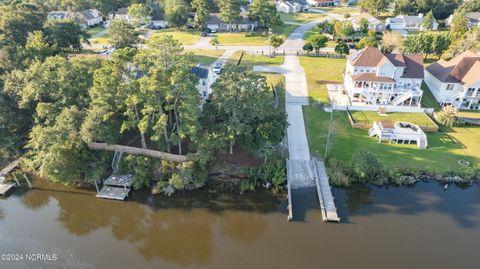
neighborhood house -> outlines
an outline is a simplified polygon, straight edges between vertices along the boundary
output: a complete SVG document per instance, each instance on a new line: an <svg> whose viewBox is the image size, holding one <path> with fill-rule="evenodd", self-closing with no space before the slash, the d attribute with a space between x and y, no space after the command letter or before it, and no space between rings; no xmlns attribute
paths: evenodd
<svg viewBox="0 0 480 269"><path fill-rule="evenodd" d="M47 18L47 19L62 20L70 18L73 18L74 16L73 14L67 11L52 11L48 13Z"/></svg>
<svg viewBox="0 0 480 269"><path fill-rule="evenodd" d="M75 16L75 21L84 27L89 27L97 25L101 23L102 19L98 10L94 9L87 9L89 10L84 10L76 13Z"/></svg>
<svg viewBox="0 0 480 269"><path fill-rule="evenodd" d="M120 8L116 11L112 12L109 13L108 18L110 20L116 19L120 19L129 21L130 19L129 15L128 14L128 8Z"/></svg>
<svg viewBox="0 0 480 269"><path fill-rule="evenodd" d="M349 56L346 67L344 78L344 88L351 102L364 105L397 106L409 106L420 107L421 100L423 92L420 88L424 77L423 59L421 55L415 54L384 54L377 48L368 47Z"/></svg>
<svg viewBox="0 0 480 269"><path fill-rule="evenodd" d="M208 100L210 98L211 90L209 87L209 81L208 83L209 77L209 69L199 66L197 66L192 68L192 72L199 78L199 81L197 85L197 88L200 94L204 100Z"/></svg>
<svg viewBox="0 0 480 269"><path fill-rule="evenodd" d="M289 1L280 0L276 1L276 6L277 12L286 13L292 13L305 12L309 10L309 4L304 0L295 0Z"/></svg>
<svg viewBox="0 0 480 269"><path fill-rule="evenodd" d="M257 26L258 26L258 22L253 20L251 20L246 16L241 17L239 20L234 21L230 23L222 21L216 12L215 14L210 14L210 16L209 20L207 24L207 28L211 31L254 31Z"/></svg>
<svg viewBox="0 0 480 269"><path fill-rule="evenodd" d="M425 74L425 80L436 100L442 105L453 105L459 109L465 109L480 110L480 56L472 52L468 51L448 61L440 60L427 67Z"/></svg>
<svg viewBox="0 0 480 269"><path fill-rule="evenodd" d="M467 20L467 23L469 28L480 27L480 12L468 12L464 14L464 16ZM447 26L449 26L451 25L455 14L453 14L449 16L449 17L446 21Z"/></svg>
<svg viewBox="0 0 480 269"><path fill-rule="evenodd" d="M355 31L357 32L361 31L361 20L365 18L368 22L368 30L372 30L377 32L380 33L384 32L386 27L384 22L381 21L367 13L362 13L357 16L355 16L350 19L354 28Z"/></svg>
<svg viewBox="0 0 480 269"><path fill-rule="evenodd" d="M422 26L424 17L421 12L418 16L414 16L400 15L396 17L392 18L386 18L386 27L392 29L390 30L399 32L404 35L408 34L408 31L420 31L427 30ZM438 24L434 19L432 27L432 30L437 30Z"/></svg>
<svg viewBox="0 0 480 269"><path fill-rule="evenodd" d="M307 3L311 5L312 6L338 6L340 1L338 0L307 0Z"/></svg>

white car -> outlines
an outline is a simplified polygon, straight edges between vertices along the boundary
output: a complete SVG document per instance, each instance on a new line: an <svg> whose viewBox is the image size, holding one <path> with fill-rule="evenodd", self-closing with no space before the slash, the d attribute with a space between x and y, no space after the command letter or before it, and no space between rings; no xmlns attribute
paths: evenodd
<svg viewBox="0 0 480 269"><path fill-rule="evenodd" d="M220 74L221 72L222 67L222 63L216 63L213 68L213 72L217 74Z"/></svg>
<svg viewBox="0 0 480 269"><path fill-rule="evenodd" d="M216 33L217 31L217 29L215 28L211 29L210 30L211 33Z"/></svg>

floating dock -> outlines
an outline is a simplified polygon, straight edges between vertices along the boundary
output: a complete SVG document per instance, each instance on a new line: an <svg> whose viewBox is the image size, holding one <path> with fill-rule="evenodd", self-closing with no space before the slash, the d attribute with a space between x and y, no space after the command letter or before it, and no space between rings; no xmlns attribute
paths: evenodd
<svg viewBox="0 0 480 269"><path fill-rule="evenodd" d="M128 197L133 181L133 175L111 175L106 179L104 180L102 189L97 193L96 198L106 199L119 200L124 200Z"/></svg>
<svg viewBox="0 0 480 269"><path fill-rule="evenodd" d="M19 165L20 161L19 158L8 165L0 171L0 195L2 196L6 196L11 189L17 185L15 183L11 183L6 181L6 176L12 171Z"/></svg>

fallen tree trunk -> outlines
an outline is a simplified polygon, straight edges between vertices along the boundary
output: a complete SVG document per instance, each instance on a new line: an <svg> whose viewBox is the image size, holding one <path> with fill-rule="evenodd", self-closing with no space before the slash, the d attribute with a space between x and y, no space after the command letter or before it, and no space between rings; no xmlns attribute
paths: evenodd
<svg viewBox="0 0 480 269"><path fill-rule="evenodd" d="M92 142L87 144L89 149L94 150L104 150L116 152L121 152L134 155L139 155L151 157L176 162L184 162L188 160L187 156L183 155L179 155L158 151L148 149L144 149L135 147L126 146L114 144L97 143Z"/></svg>

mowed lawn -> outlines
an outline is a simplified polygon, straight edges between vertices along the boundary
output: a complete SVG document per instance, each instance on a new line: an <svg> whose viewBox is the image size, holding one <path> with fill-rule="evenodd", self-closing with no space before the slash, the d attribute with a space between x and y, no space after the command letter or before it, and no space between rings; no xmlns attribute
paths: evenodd
<svg viewBox="0 0 480 269"><path fill-rule="evenodd" d="M154 34L151 36L160 36L169 35L180 42L181 44L186 45L190 45L196 43L201 37L201 32L197 30L191 30L183 31L172 29L163 29L161 30L156 30Z"/></svg>
<svg viewBox="0 0 480 269"><path fill-rule="evenodd" d="M280 17L283 22L300 23L307 23L312 21L319 20L326 18L326 15L319 13L297 13L293 14L289 13L279 13Z"/></svg>
<svg viewBox="0 0 480 269"><path fill-rule="evenodd" d="M345 68L346 63L346 59L321 58L319 57L308 57L304 56L300 58L300 63L304 68L307 79L310 99L317 102L329 103L329 99L327 90L326 86L322 81L342 81L342 74Z"/></svg>
<svg viewBox="0 0 480 269"><path fill-rule="evenodd" d="M268 45L268 35L265 29L256 31L254 36L247 36L247 32L233 32L235 33L224 32L215 34L220 45L234 45L257 46L263 46ZM285 39L299 26L297 25L293 25L283 24L285 25L276 26L272 28L273 34L278 35Z"/></svg>
<svg viewBox="0 0 480 269"><path fill-rule="evenodd" d="M208 66L209 65L213 64L224 52L224 50L206 49L196 49L192 50L184 50L184 52L192 55L193 60L197 63Z"/></svg>
<svg viewBox="0 0 480 269"><path fill-rule="evenodd" d="M351 111L352 119L353 117L354 122L359 123L366 124L370 124L374 122L384 121L401 122L410 122L422 127L432 127L436 126L432 119L424 113L390 113L381 117L377 112L373 111Z"/></svg>
<svg viewBox="0 0 480 269"><path fill-rule="evenodd" d="M241 66L246 66L252 69L254 65L272 65L274 66L283 64L284 60L284 56L278 56L268 57L267 55L243 53L243 57L242 55L242 51L237 51L230 57L229 64L234 64L236 65L241 57L242 57L240 63Z"/></svg>
<svg viewBox="0 0 480 269"><path fill-rule="evenodd" d="M386 167L397 168L407 168L424 169L428 166L436 171L441 172L454 171L460 167L458 161L462 159L466 160L476 167L480 167L480 142L478 138L480 135L480 128L476 127L456 127L446 132L431 133L427 133L428 141L428 148L423 150L417 148L415 144L378 143L377 139L368 136L368 130L351 128L346 112L335 111L331 139L328 156L327 158L334 158L345 162L346 163L350 162L353 155L359 151L364 150L374 153ZM323 158L325 150L330 114L312 105L308 107L304 107L304 113L310 149L313 155Z"/></svg>

